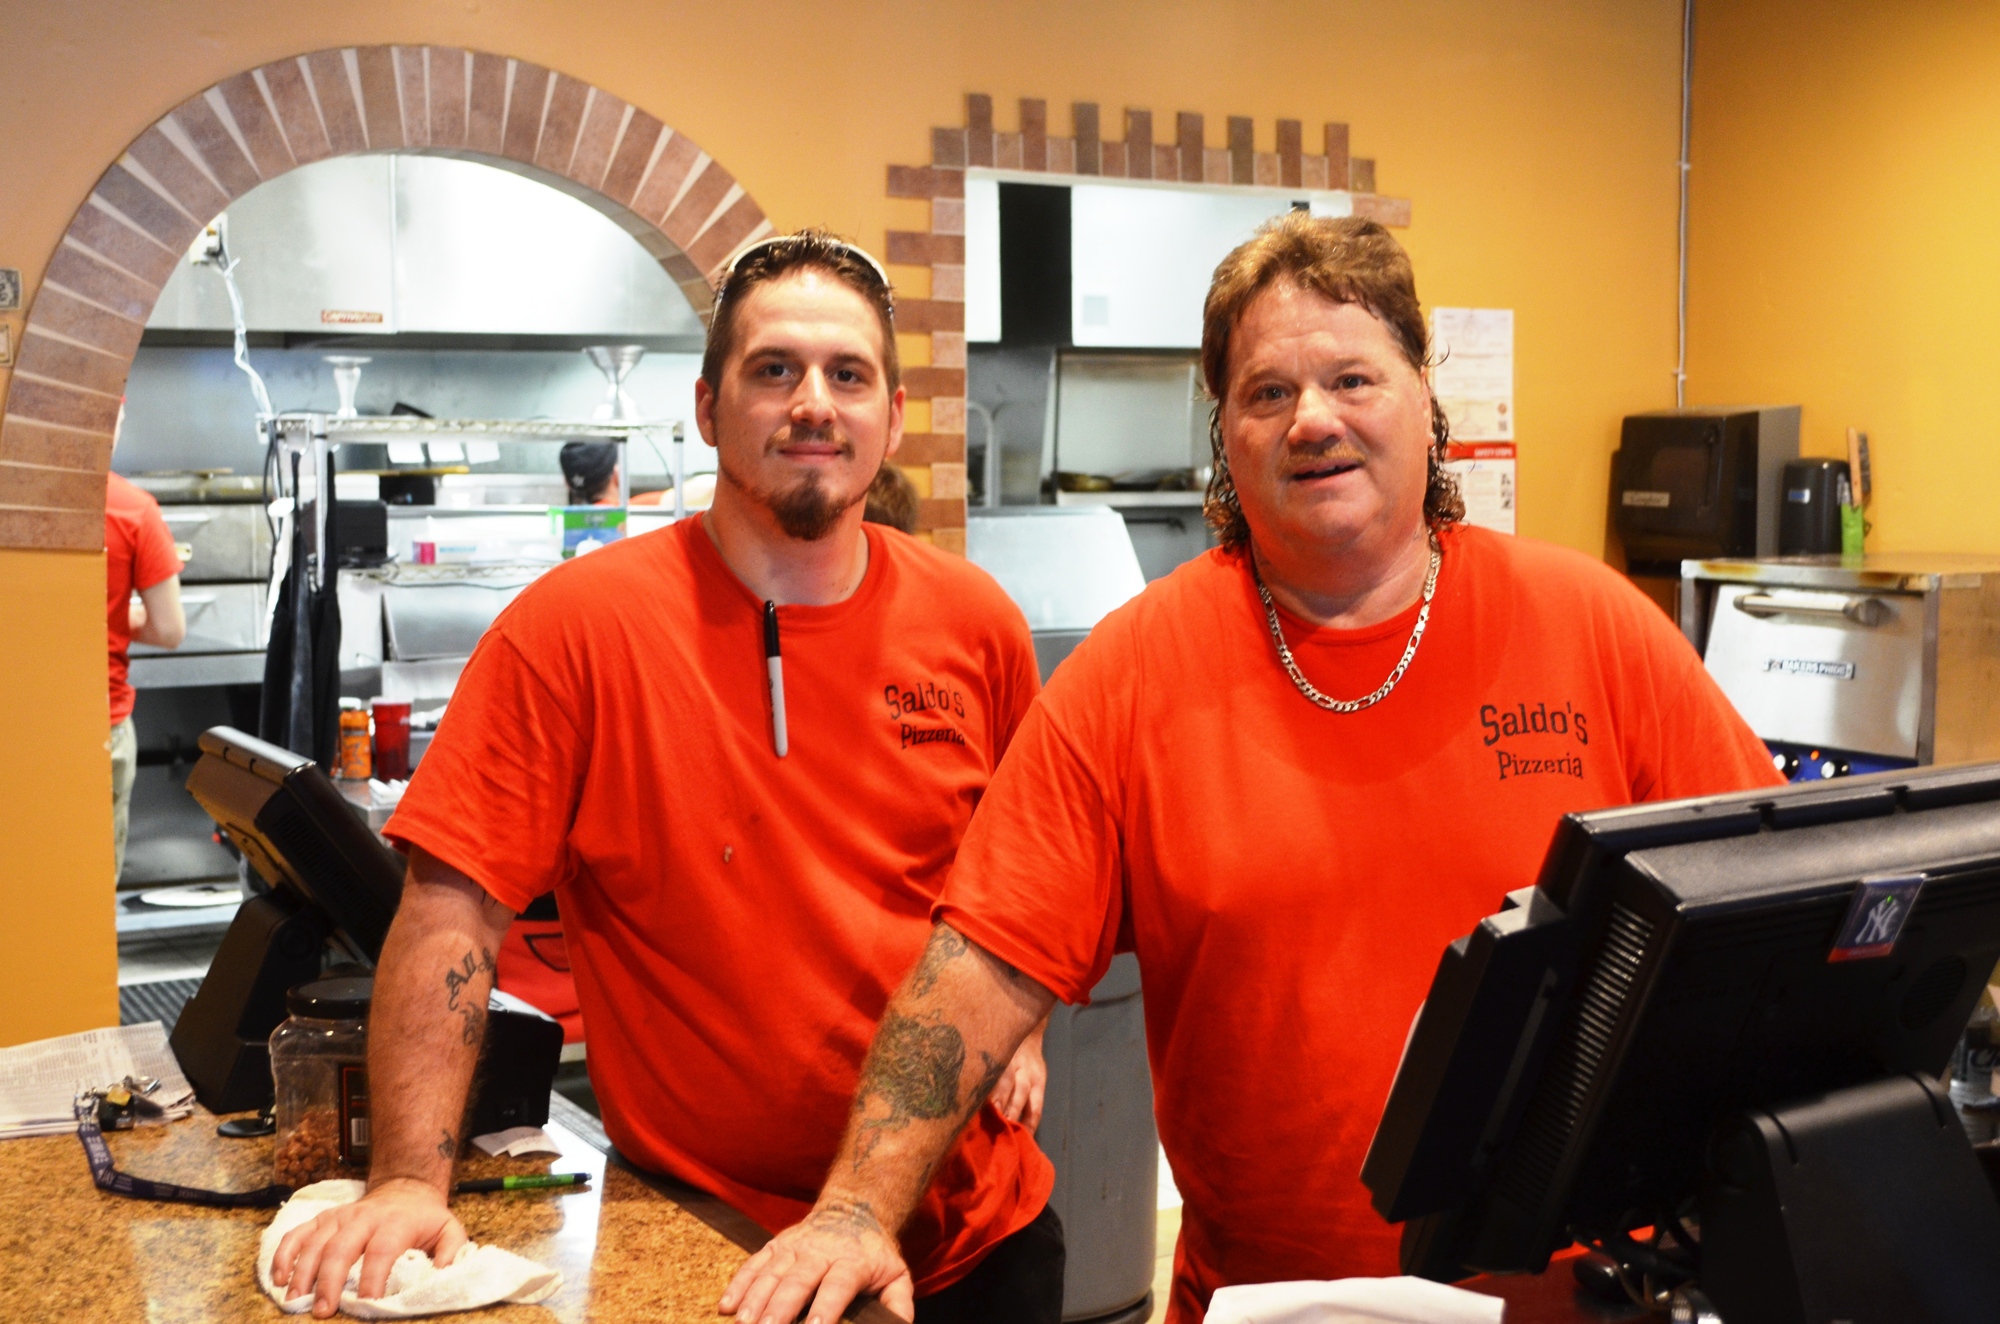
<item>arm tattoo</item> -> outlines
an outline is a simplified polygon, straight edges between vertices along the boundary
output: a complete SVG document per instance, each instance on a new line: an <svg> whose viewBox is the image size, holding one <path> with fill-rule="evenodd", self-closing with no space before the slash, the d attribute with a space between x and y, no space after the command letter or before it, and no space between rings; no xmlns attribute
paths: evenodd
<svg viewBox="0 0 2000 1324"><path fill-rule="evenodd" d="M937 924L934 929L911 979L911 992L918 997L927 996L933 989L945 966L967 953L971 946L965 938L947 925Z"/></svg>
<svg viewBox="0 0 2000 1324"><path fill-rule="evenodd" d="M959 1110L959 1079L965 1063L965 1046L960 1032L953 1026L921 1022L892 1010L885 1017L864 1067L854 1105L865 1137L856 1156L856 1164L870 1155L883 1132L905 1129L912 1120L936 1121L953 1117Z"/></svg>
<svg viewBox="0 0 2000 1324"><path fill-rule="evenodd" d="M935 926L918 964L910 978L910 993L919 998L929 995L948 966L975 950L971 942L947 924L940 923ZM981 948L978 953L1000 968L1009 980L1019 982L1022 977L1015 967Z"/></svg>
<svg viewBox="0 0 2000 1324"><path fill-rule="evenodd" d="M866 1200L834 1200L814 1210L807 1222L821 1230L859 1236L867 1233L884 1231L871 1203Z"/></svg>
<svg viewBox="0 0 2000 1324"><path fill-rule="evenodd" d="M484 999L475 996L466 998L461 1006L461 997L481 974L492 974L495 970L494 954L483 946L475 951L469 948L456 967L447 970L443 980L447 993L447 1009L462 1017L462 1042L468 1046L476 1046L482 1038L486 1014Z"/></svg>
<svg viewBox="0 0 2000 1324"><path fill-rule="evenodd" d="M441 1130L441 1139L436 1148L438 1155L447 1161L451 1161L456 1157L457 1149L457 1141L449 1130Z"/></svg>

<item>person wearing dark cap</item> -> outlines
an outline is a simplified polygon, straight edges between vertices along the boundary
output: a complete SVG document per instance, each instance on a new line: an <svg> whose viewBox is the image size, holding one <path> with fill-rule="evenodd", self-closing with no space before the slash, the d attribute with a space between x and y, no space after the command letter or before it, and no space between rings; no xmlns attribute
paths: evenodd
<svg viewBox="0 0 2000 1324"><path fill-rule="evenodd" d="M567 489L569 505L617 505L620 481L619 464L619 446L612 442L577 442L568 442L562 447L559 458ZM666 504L672 489L631 494L627 504L645 506Z"/></svg>
<svg viewBox="0 0 2000 1324"><path fill-rule="evenodd" d="M618 447L615 443L572 441L561 447L559 459L571 505L615 505L618 493Z"/></svg>

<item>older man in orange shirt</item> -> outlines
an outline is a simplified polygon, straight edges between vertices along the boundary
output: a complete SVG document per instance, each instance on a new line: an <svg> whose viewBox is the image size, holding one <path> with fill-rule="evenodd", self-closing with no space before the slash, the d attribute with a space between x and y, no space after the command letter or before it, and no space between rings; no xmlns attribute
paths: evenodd
<svg viewBox="0 0 2000 1324"><path fill-rule="evenodd" d="M1273 223L1219 266L1205 309L1203 371L1218 403L1209 516L1223 543L1111 614L1063 666L1024 722L967 832L920 963L885 1012L843 1142L813 1215L750 1260L721 1302L749 1321L833 1323L854 1289L886 1292L904 1278L891 1235L979 1093L982 1076L1059 998L1081 1002L1119 950L1139 955L1160 1138L1185 1203L1168 1320L1193 1324L1221 1285L1396 1273L1397 1233L1371 1210L1359 1173L1407 1031L1442 950L1533 876L1565 812L1774 783L1770 759L1666 617L1621 576L1581 553L1461 525L1462 504L1439 463L1445 428L1423 373L1430 347L1408 257L1379 224L1293 214Z"/></svg>

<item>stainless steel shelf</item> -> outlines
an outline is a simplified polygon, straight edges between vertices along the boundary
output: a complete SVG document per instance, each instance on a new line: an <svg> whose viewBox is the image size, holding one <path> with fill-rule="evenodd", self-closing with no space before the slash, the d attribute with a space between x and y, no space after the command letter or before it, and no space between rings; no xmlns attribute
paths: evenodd
<svg viewBox="0 0 2000 1324"><path fill-rule="evenodd" d="M306 413L284 413L269 420L281 427L322 428L330 440L502 438L517 441L566 442L580 440L624 441L640 433L681 429L683 420L669 419L606 421L502 420L423 418L412 416L365 416L346 418Z"/></svg>
<svg viewBox="0 0 2000 1324"><path fill-rule="evenodd" d="M164 654L131 657L128 678L135 689L161 689L226 684L259 683L263 680L266 658L265 651L257 651L186 655Z"/></svg>
<svg viewBox="0 0 2000 1324"><path fill-rule="evenodd" d="M1056 505L1061 506L1106 506L1116 508L1147 507L1200 507L1205 501L1205 492L1178 490L1159 490L1155 491L1117 491L1083 492L1060 491L1056 492Z"/></svg>

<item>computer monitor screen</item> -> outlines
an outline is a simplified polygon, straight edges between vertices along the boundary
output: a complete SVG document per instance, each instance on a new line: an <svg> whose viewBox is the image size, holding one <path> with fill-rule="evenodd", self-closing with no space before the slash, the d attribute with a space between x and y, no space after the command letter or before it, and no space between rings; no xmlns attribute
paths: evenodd
<svg viewBox="0 0 2000 1324"><path fill-rule="evenodd" d="M1415 1026L1363 1173L1379 1213L1405 1226L1405 1270L1447 1280L1478 1272L1540 1271L1568 1243L1669 1224L1688 1213L1702 1183L1706 1148L1718 1123L1747 1109L1773 1108L1905 1073L1940 1074L2000 953L2000 765L1897 773L1569 816L1558 828L1538 884L1447 951Z"/></svg>
<svg viewBox="0 0 2000 1324"><path fill-rule="evenodd" d="M199 737L203 755L189 775L188 789L272 888L289 889L325 916L370 962L376 959L400 900L405 861L380 840L313 761L229 727L215 727Z"/></svg>

